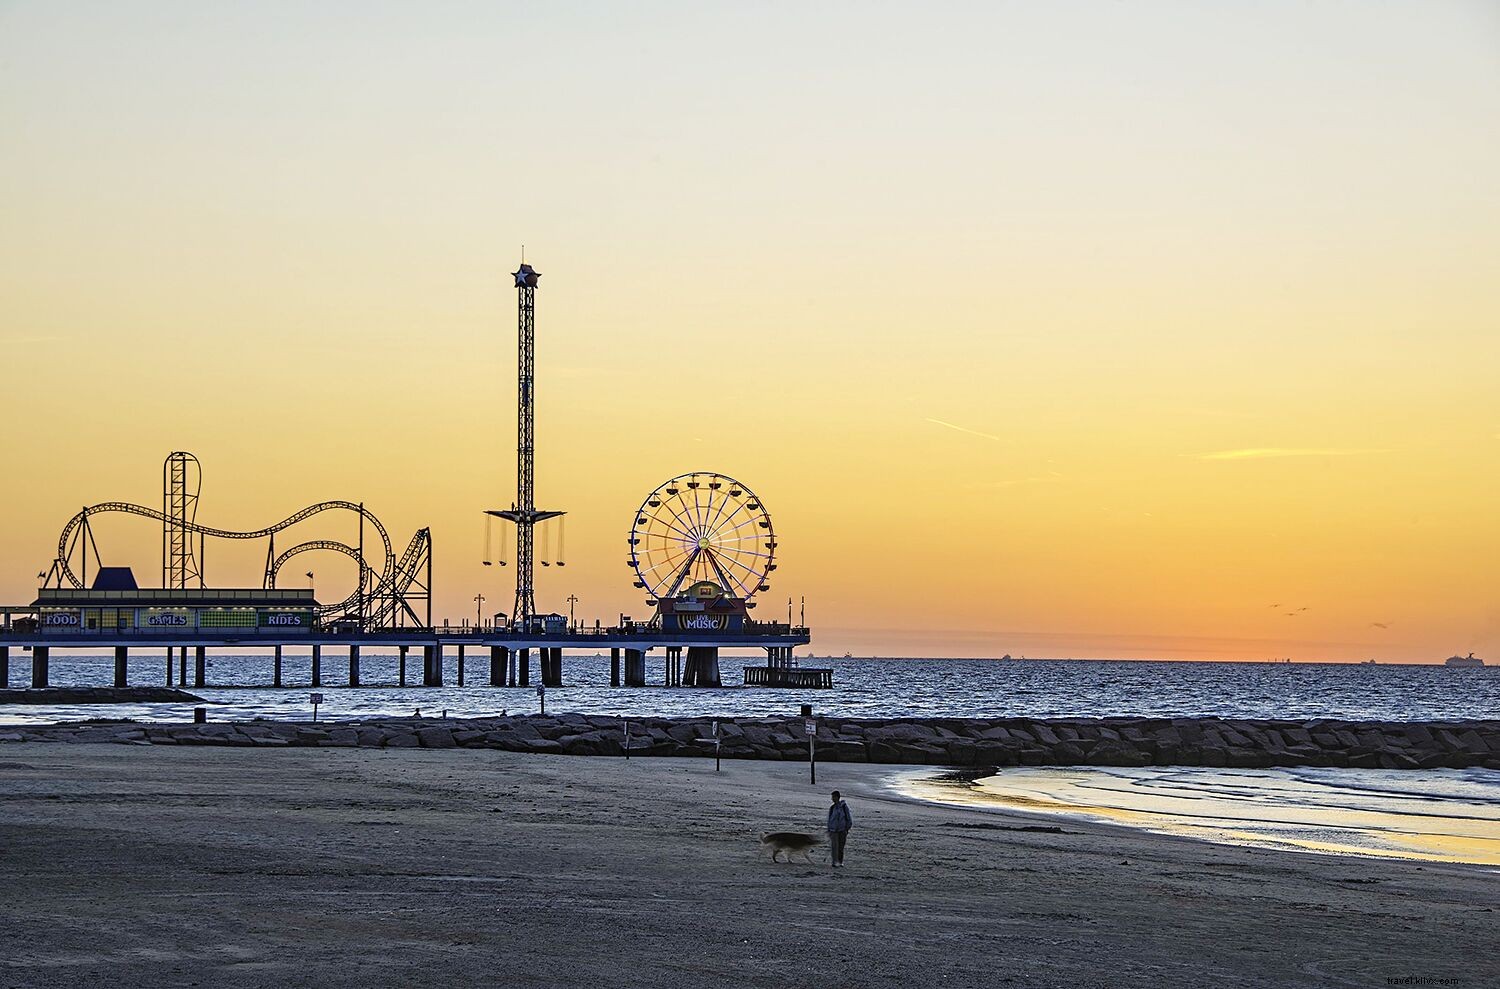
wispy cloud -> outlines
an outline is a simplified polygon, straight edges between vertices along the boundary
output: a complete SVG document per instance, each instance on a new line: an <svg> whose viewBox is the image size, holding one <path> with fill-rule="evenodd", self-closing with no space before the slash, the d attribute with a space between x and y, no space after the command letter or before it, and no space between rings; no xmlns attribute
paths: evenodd
<svg viewBox="0 0 1500 989"><path fill-rule="evenodd" d="M948 429L994 441L1002 441L1001 437L954 424L938 419L926 416L925 421Z"/></svg>
<svg viewBox="0 0 1500 989"><path fill-rule="evenodd" d="M1197 459L1210 461L1310 457L1340 457L1387 453L1390 450L1380 449L1340 448L1246 448L1241 449L1218 451L1200 455Z"/></svg>
<svg viewBox="0 0 1500 989"><path fill-rule="evenodd" d="M1054 474L1048 477L1036 476L971 483L968 487L972 490L991 490L1052 481L1057 479L1060 475Z"/></svg>

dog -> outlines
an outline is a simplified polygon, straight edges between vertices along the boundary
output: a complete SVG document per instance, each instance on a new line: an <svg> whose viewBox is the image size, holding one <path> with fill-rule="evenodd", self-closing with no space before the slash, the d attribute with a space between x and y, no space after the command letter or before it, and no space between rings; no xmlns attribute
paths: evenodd
<svg viewBox="0 0 1500 989"><path fill-rule="evenodd" d="M782 851L786 853L791 863L793 854L801 854L805 862L812 863L810 855L811 849L821 844L823 840L819 835L797 832L771 832L760 834L760 844L762 850L770 849L772 861L776 862Z"/></svg>

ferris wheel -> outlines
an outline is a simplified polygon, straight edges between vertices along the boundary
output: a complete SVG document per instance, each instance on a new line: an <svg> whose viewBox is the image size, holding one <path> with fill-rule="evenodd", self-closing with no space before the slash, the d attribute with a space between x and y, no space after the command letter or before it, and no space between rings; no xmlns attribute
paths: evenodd
<svg viewBox="0 0 1500 989"><path fill-rule="evenodd" d="M775 550L777 545L771 520L760 499L749 488L732 478L718 473L694 472L673 478L651 491L636 514L629 538L630 556L628 563L636 573L635 587L648 591L652 604L700 581L711 581L729 594L749 602L757 591L769 590L768 575L776 569Z"/></svg>

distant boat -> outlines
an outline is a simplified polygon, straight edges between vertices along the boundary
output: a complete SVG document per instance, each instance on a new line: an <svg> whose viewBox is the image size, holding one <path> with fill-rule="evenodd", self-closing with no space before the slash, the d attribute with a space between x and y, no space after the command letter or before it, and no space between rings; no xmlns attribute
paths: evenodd
<svg viewBox="0 0 1500 989"><path fill-rule="evenodd" d="M1377 660L1373 659L1370 659L1363 661L1358 665L1367 666L1371 666L1378 665Z"/></svg>
<svg viewBox="0 0 1500 989"><path fill-rule="evenodd" d="M1467 656L1452 656L1445 661L1445 667L1462 668L1484 667L1486 665L1483 660L1474 656L1471 651Z"/></svg>

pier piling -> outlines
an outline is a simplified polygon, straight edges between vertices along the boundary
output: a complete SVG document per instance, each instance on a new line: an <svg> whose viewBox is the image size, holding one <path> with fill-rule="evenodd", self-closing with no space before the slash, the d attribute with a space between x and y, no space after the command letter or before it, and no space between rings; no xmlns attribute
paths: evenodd
<svg viewBox="0 0 1500 989"><path fill-rule="evenodd" d="M206 684L206 647L202 646L195 646L194 687L204 687Z"/></svg>
<svg viewBox="0 0 1500 989"><path fill-rule="evenodd" d="M422 646L424 660L423 687L443 687L443 659L441 642Z"/></svg>
<svg viewBox="0 0 1500 989"><path fill-rule="evenodd" d="M530 649L525 648L516 649L517 659L518 686L523 687L529 686L530 675L529 660Z"/></svg>
<svg viewBox="0 0 1500 989"><path fill-rule="evenodd" d="M360 647L356 644L351 644L349 648L349 662L348 685L351 687L358 687L361 685L360 680Z"/></svg>
<svg viewBox="0 0 1500 989"><path fill-rule="evenodd" d="M561 648L548 647L540 650L542 685L548 687L562 687L562 652Z"/></svg>
<svg viewBox="0 0 1500 989"><path fill-rule="evenodd" d="M644 650L626 648L624 652L625 662L625 687L646 687L645 654Z"/></svg>
<svg viewBox="0 0 1500 989"><path fill-rule="evenodd" d="M617 646L610 649L610 687L620 687L620 650Z"/></svg>
<svg viewBox="0 0 1500 989"><path fill-rule="evenodd" d="M0 689L6 689L9 685L9 646L0 646Z"/></svg>
<svg viewBox="0 0 1500 989"><path fill-rule="evenodd" d="M404 688L407 684L407 666L408 646L402 645L398 647L399 652L398 669L398 685Z"/></svg>
<svg viewBox="0 0 1500 989"><path fill-rule="evenodd" d="M114 687L122 688L127 686L127 670L128 646L116 646L114 650Z"/></svg>
<svg viewBox="0 0 1500 989"><path fill-rule="evenodd" d="M502 646L492 645L490 649L490 685L502 687L506 685L506 672L507 648Z"/></svg>
<svg viewBox="0 0 1500 989"><path fill-rule="evenodd" d="M688 646L686 686L709 687L721 687L721 681L717 648L704 646Z"/></svg>
<svg viewBox="0 0 1500 989"><path fill-rule="evenodd" d="M457 670L457 685L461 687L465 686L466 644L460 643L458 647Z"/></svg>
<svg viewBox="0 0 1500 989"><path fill-rule="evenodd" d="M311 686L316 687L321 686L321 644L312 644L311 669Z"/></svg>
<svg viewBox="0 0 1500 989"><path fill-rule="evenodd" d="M178 666L178 687L187 687L187 646L179 647Z"/></svg>
<svg viewBox="0 0 1500 989"><path fill-rule="evenodd" d="M283 684L283 646L279 644L274 647L273 670L273 687L281 687Z"/></svg>
<svg viewBox="0 0 1500 989"><path fill-rule="evenodd" d="M34 646L32 650L32 668L31 687L36 688L44 688L48 686L49 670L49 646Z"/></svg>

